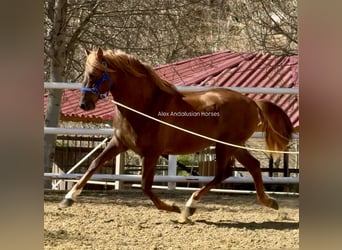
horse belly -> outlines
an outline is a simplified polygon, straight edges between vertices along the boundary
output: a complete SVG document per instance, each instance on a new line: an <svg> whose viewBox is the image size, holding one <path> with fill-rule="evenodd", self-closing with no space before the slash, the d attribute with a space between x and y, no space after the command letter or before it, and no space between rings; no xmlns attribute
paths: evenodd
<svg viewBox="0 0 342 250"><path fill-rule="evenodd" d="M187 154L197 152L202 150L205 148L215 144L215 142L195 136L196 135L187 134L184 132L179 132L167 140L165 149L163 153L168 154ZM208 137L214 137L209 135L208 135Z"/></svg>

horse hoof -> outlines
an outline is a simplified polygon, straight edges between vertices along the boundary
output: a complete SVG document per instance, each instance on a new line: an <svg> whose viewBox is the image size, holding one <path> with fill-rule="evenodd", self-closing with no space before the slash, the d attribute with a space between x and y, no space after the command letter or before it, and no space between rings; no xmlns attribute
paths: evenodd
<svg viewBox="0 0 342 250"><path fill-rule="evenodd" d="M61 208L64 208L72 206L72 205L74 202L74 200L67 198L63 199L59 204L60 209Z"/></svg>
<svg viewBox="0 0 342 250"><path fill-rule="evenodd" d="M195 213L196 209L195 207L185 207L184 211L183 209L182 217L184 218L188 218L188 217L193 215Z"/></svg>
<svg viewBox="0 0 342 250"><path fill-rule="evenodd" d="M182 224L193 224L193 223L189 218L181 216L179 220L178 219L177 223Z"/></svg>
<svg viewBox="0 0 342 250"><path fill-rule="evenodd" d="M270 203L269 207L274 208L272 209L278 210L279 208L279 206L276 200L272 199L270 199Z"/></svg>

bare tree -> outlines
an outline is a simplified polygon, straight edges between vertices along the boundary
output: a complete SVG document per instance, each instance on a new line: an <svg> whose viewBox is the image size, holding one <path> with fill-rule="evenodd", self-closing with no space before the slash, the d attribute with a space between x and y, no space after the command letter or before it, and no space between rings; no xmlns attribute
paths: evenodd
<svg viewBox="0 0 342 250"><path fill-rule="evenodd" d="M46 58L49 80L53 82L61 82L65 81L67 56L72 51L77 39L76 38L81 31L82 22L78 25L76 29L72 34L72 35L68 40L68 26L72 20L68 14L68 9L70 6L67 0L49 0L45 2L46 12L45 24L47 28L45 31L45 44L44 48L47 58ZM56 89L48 90L48 95L47 112L45 118L45 127L57 127L59 123L61 103L62 90ZM51 172L53 164L55 151L56 135L50 134L46 134L44 137L44 148L45 152L44 157L44 172ZM51 182L45 182L45 187L48 188L51 186ZM93 8L99 5L99 1L94 3ZM82 21L87 22L86 18Z"/></svg>
<svg viewBox="0 0 342 250"><path fill-rule="evenodd" d="M297 19L297 0L291 0L286 1L280 0L245 0L243 1L235 1L230 3L231 12L237 22L240 24L241 28L240 38L246 50L265 52L273 54L278 54L285 55L298 53Z"/></svg>
<svg viewBox="0 0 342 250"><path fill-rule="evenodd" d="M157 65L216 51L229 49L239 51L255 51L268 52L274 54L292 54L297 53L297 0L286 1L278 0L194 0L164 1L154 0L146 1L136 0L124 1L120 0L108 1L103 0L91 1L83 1L69 0L67 3L65 33L65 51L66 61L64 66L69 69L65 72L65 79L72 82L81 80L83 68L84 54L82 50L86 48L90 49L100 47L115 49L121 49L137 55L143 60L153 65ZM53 43L51 35L55 29L51 16L53 12L51 7L56 0L46 0L46 36L45 51L47 56L46 67L50 67L54 55L49 52ZM50 79L50 70L46 68L46 79Z"/></svg>
<svg viewBox="0 0 342 250"><path fill-rule="evenodd" d="M54 29L49 34L51 43L48 50L45 51L51 60L50 65L50 81L56 82L60 82L64 80L65 49L64 43L66 28L65 30L67 2L66 0L58 0L56 1L47 1L49 13L48 11L49 18L54 25ZM62 91L60 90L49 90L48 95L47 112L45 120L45 126L50 127L57 127L59 122L60 112L60 103ZM54 158L56 135L45 134L44 139L44 147L45 151L44 158L44 172L51 172ZM45 187L49 189L50 183L45 181Z"/></svg>

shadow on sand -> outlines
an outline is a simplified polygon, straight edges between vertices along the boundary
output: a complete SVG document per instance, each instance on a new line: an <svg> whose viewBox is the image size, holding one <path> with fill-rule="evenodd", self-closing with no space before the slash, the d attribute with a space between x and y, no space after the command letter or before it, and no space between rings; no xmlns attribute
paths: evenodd
<svg viewBox="0 0 342 250"><path fill-rule="evenodd" d="M252 230L259 229L264 229L285 230L289 230L298 229L299 227L299 222L283 221L269 221L257 223L258 222L245 222L225 221L221 221L215 222L203 220L197 220L193 222L196 223L202 223L207 225L214 226L221 228L235 228Z"/></svg>

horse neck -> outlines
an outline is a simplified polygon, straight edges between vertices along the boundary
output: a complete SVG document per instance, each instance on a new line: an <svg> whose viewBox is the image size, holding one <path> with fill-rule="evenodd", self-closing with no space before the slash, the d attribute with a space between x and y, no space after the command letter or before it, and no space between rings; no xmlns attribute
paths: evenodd
<svg viewBox="0 0 342 250"><path fill-rule="evenodd" d="M112 95L115 101L117 101L129 107L145 113L149 113L148 112L156 98L160 97L160 89L156 86L147 78L141 78L130 76L126 76L121 78L120 77L120 81L117 87L112 90ZM126 109L118 107L120 111L123 115L130 113Z"/></svg>

